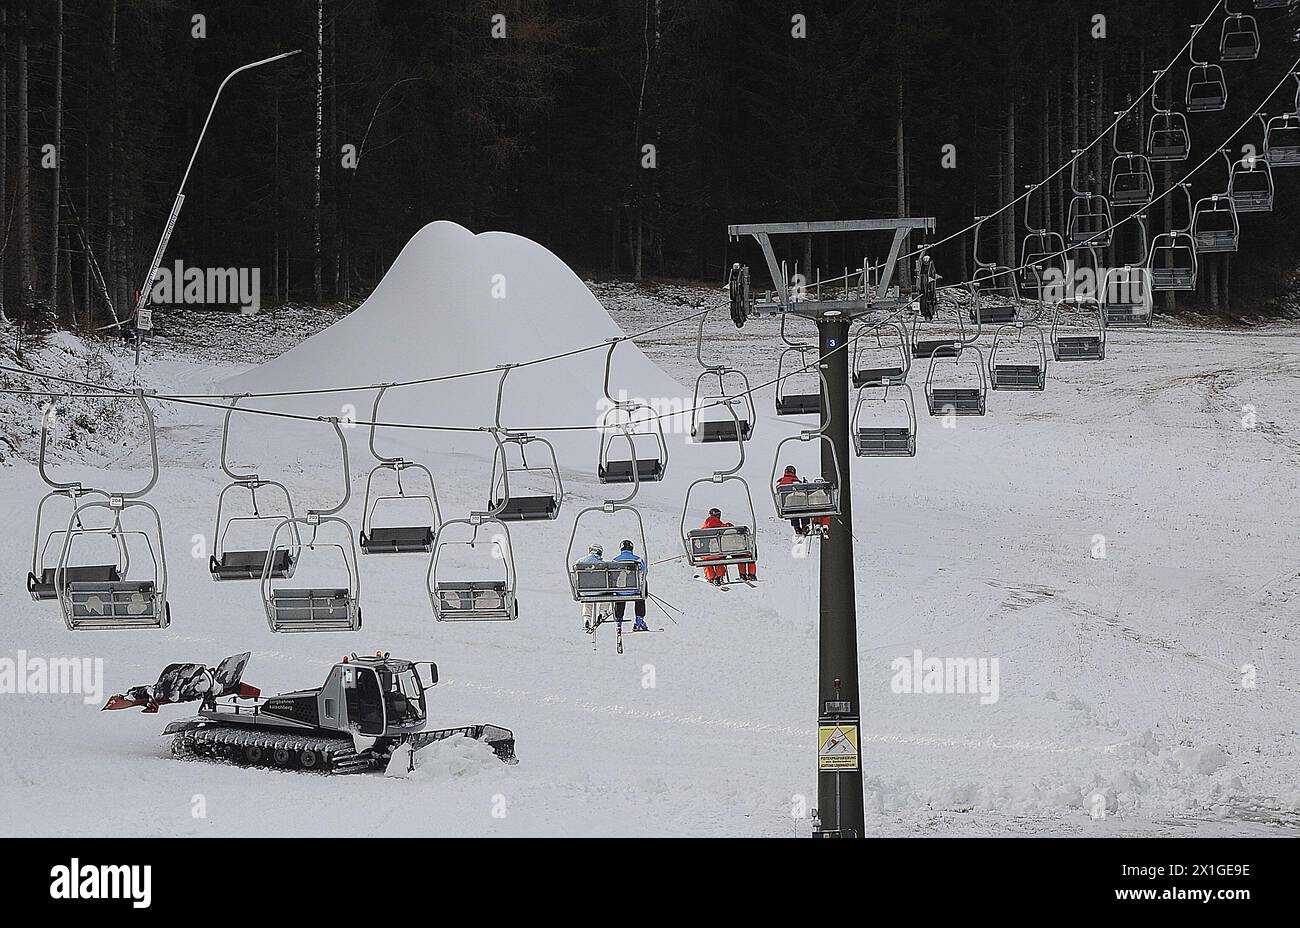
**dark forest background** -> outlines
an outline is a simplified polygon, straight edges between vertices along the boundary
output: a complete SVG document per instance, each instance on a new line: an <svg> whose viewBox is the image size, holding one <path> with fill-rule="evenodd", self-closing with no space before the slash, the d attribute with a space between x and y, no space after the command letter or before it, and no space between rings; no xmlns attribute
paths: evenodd
<svg viewBox="0 0 1300 928"><path fill-rule="evenodd" d="M236 77L226 89L198 158L167 258L198 266L261 267L264 302L349 300L365 294L419 226L436 219L526 234L586 274L721 280L737 252L724 231L735 222L935 215L943 236L1013 198L1099 134L1171 58L1215 0L796 0L787 3L744 0L190 0L5 0L0 9L0 200L4 213L0 296L8 318L96 328L128 316L216 87L232 67L298 47L302 55ZM1224 315L1267 315L1292 284L1300 257L1300 170L1279 172L1276 212L1246 217L1242 253L1205 261L1201 292L1178 301ZM1264 47L1259 61L1226 64L1231 96L1226 113L1192 116L1193 158L1155 173L1159 191L1223 143L1300 56L1300 10L1257 11ZM1019 209L987 227L983 256L1014 265L1024 218ZM812 256L792 242L790 258L835 272L862 263L861 243L849 241ZM1033 218L1060 230L1068 203L1068 173L1032 201ZM970 239L965 236L938 251L939 268L949 281L971 277ZM1109 140L1089 152L1080 179L1096 189L1107 182L1113 151ZM1226 189L1226 162L1216 158L1194 179L1197 196ZM1152 211L1153 232L1186 222L1185 207L1175 200ZM1146 101L1122 128L1121 144L1139 146L1150 109ZM1180 106L1189 61L1182 56L1160 93ZM1196 45L1201 55L1217 61L1222 8ZM1296 84L1290 81L1264 108L1271 114L1297 109ZM1257 122L1230 143L1262 145ZM956 146L956 168L940 166L945 145ZM505 14L505 39L491 35L497 13ZM1093 38L1097 13L1106 15L1106 38ZM654 145L656 167L643 168L645 144ZM346 145L356 146L356 167L342 165ZM806 20L806 38L796 38L796 13Z"/></svg>

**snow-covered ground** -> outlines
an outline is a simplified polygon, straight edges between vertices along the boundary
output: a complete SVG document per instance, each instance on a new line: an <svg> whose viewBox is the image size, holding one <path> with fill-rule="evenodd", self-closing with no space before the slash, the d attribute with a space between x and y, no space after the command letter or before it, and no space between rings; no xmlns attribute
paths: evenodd
<svg viewBox="0 0 1300 928"><path fill-rule="evenodd" d="M1300 327L1234 332L1164 327L1112 333L1106 362L1052 366L1045 394L992 394L986 419L961 419L952 430L923 415L916 459L853 461L867 824L870 834L1293 834L1299 825L1300 573L1289 501L1296 496ZM0 558L6 633L0 655L103 658L105 695L152 680L165 663L254 651L245 679L269 693L318 684L341 653L379 649L439 663L443 680L430 695L432 723L496 722L516 732L520 765L487 764L461 745L439 750L411 779L307 776L171 760L160 728L187 709L103 714L79 695L0 696L0 835L803 835L809 823L791 814L802 796L815 806L816 560L795 558L765 488L775 442L798 426L763 417L746 466L759 516L762 586L717 592L695 581L681 560L653 570L652 590L685 612L674 621L651 612L665 633L630 637L620 657L606 635L593 653L562 571L574 513L603 498L593 475L595 437L569 438L561 461L569 498L558 522L517 527L521 619L469 627L432 621L421 558L362 558L366 629L355 635L272 636L253 584L213 584L194 545L210 537L218 492L219 410L161 406L162 479L151 497L165 515L174 623L168 631L68 634L50 603L32 603L23 590L40 479L16 453L0 471L0 516L11 531ZM147 384L171 392L205 392L271 356L267 334L232 316L153 343L145 355ZM919 650L927 656L998 659L999 696L895 694L891 661ZM260 430L236 455L289 478L296 495L328 500L340 480L326 441L308 450L278 426ZM670 434L672 479L641 493L653 561L676 555L684 485L726 458ZM725 359L763 383L773 375L779 344L773 319L757 318L741 332L721 318L709 324L708 359ZM689 286L647 295L628 284L592 285L623 331L636 331L689 311ZM444 516L482 505L489 463L481 453L429 450ZM691 325L651 335L639 347L688 394L698 373ZM58 448L62 468L139 465L142 459L124 433L106 448L84 431ZM311 374L320 383L369 383L386 359L331 350L334 361ZM6 400L4 431L30 456L29 408ZM577 409L537 393L550 424L590 419L589 395ZM364 431L353 432L355 497L346 514L360 521ZM276 353L334 317L278 328ZM69 340L25 359L50 368L80 349ZM415 327L400 332L416 355L446 356ZM105 377L128 371L126 348L108 344ZM554 335L572 346L601 340L585 329ZM435 403L418 419L452 422ZM512 344L498 364L525 358L523 347ZM615 547L624 530L612 526L600 539Z"/></svg>

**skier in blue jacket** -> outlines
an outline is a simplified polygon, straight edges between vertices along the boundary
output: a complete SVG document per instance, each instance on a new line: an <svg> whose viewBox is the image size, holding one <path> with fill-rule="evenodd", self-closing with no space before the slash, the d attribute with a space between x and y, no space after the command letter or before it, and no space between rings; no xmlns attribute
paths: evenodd
<svg viewBox="0 0 1300 928"><path fill-rule="evenodd" d="M614 559L615 562L626 562L630 561L638 563L642 571L647 571L647 566L642 558L635 553L633 542L629 540L623 540L620 552ZM645 622L646 610L646 602L644 597L635 600L635 622L633 631L649 631L648 627ZM614 603L615 617L620 626L624 618L625 613L626 601L622 600ZM632 592L619 594L621 596L629 597L640 595Z"/></svg>

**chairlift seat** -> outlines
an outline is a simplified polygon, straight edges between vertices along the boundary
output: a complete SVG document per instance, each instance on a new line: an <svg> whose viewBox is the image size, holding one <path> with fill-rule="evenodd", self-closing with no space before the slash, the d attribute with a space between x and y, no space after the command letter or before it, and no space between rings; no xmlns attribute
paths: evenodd
<svg viewBox="0 0 1300 928"><path fill-rule="evenodd" d="M1197 252L1202 254L1225 253L1234 253L1238 251L1239 233L1233 229L1221 230L1198 230L1194 232L1194 236Z"/></svg>
<svg viewBox="0 0 1300 928"><path fill-rule="evenodd" d="M122 578L117 565L88 565L68 567L64 570L65 582L69 584L76 583L105 583L120 582ZM31 573L28 574L27 587L34 601L48 601L56 599L58 594L55 584L57 568L43 568L40 578Z"/></svg>
<svg viewBox="0 0 1300 928"><path fill-rule="evenodd" d="M812 518L837 515L839 510L837 489L831 481L819 479L777 487L778 516L783 519Z"/></svg>
<svg viewBox="0 0 1300 928"><path fill-rule="evenodd" d="M504 506L495 517L504 522L515 522L552 520L557 517L559 509L557 497L551 495L511 497L504 501ZM498 507L502 507L502 502L498 500L492 503L490 508L495 512Z"/></svg>
<svg viewBox="0 0 1300 928"><path fill-rule="evenodd" d="M629 561L579 562L572 565L578 598L583 601L633 601L644 598L642 565L637 562Z"/></svg>
<svg viewBox="0 0 1300 928"><path fill-rule="evenodd" d="M133 580L68 582L66 586L67 604L65 613L70 629L165 628L170 624L170 611L167 603L162 599L153 580L135 581Z"/></svg>
<svg viewBox="0 0 1300 928"><path fill-rule="evenodd" d="M960 345L958 341L951 339L919 339L913 342L913 355L915 359L947 358L954 358L960 356Z"/></svg>
<svg viewBox="0 0 1300 928"><path fill-rule="evenodd" d="M858 456L867 457L885 457L916 456L916 439L911 429L904 427L870 427L858 429L855 434L855 449Z"/></svg>
<svg viewBox="0 0 1300 928"><path fill-rule="evenodd" d="M952 414L960 416L984 416L986 412L986 399L984 391L978 388L956 388L938 387L928 391L929 412L933 416Z"/></svg>
<svg viewBox="0 0 1300 928"><path fill-rule="evenodd" d="M268 603L273 631L279 632L354 631L361 628L361 610L347 588L281 588L272 590Z"/></svg>
<svg viewBox="0 0 1300 928"><path fill-rule="evenodd" d="M219 557L211 556L209 566L210 573L214 580L261 580L266 564L268 551L262 550L225 552ZM278 547L272 556L270 577L282 579L292 575L294 563L290 550Z"/></svg>
<svg viewBox="0 0 1300 928"><path fill-rule="evenodd" d="M428 553L432 548L434 532L431 526L412 526L408 527L386 527L372 528L368 533L362 532L358 541L363 551L368 554L385 554Z"/></svg>
<svg viewBox="0 0 1300 928"><path fill-rule="evenodd" d="M1152 195L1152 189L1150 177L1147 173L1129 172L1117 174L1113 177L1111 199L1114 205L1126 207L1131 206L1143 206L1150 202Z"/></svg>
<svg viewBox="0 0 1300 928"><path fill-rule="evenodd" d="M699 423L695 437L699 443L708 443L736 442L737 424L733 418L728 420L706 421ZM752 424L746 420L741 420L739 424L740 441L748 441L752 432Z"/></svg>
<svg viewBox="0 0 1300 928"><path fill-rule="evenodd" d="M434 587L435 611L437 621L507 621L517 619L518 614L517 602L506 580L482 580L478 581L440 581Z"/></svg>
<svg viewBox="0 0 1300 928"><path fill-rule="evenodd" d="M1103 360L1105 355L1104 345L1101 337L1094 335L1083 335L1079 336L1061 336L1054 341L1054 355L1056 360L1062 362Z"/></svg>
<svg viewBox="0 0 1300 928"><path fill-rule="evenodd" d="M654 482L662 480L665 473L662 460L658 458L639 459L634 462L630 460L614 460L606 462L599 470L600 482L606 484L624 484L638 482Z"/></svg>
<svg viewBox="0 0 1300 928"><path fill-rule="evenodd" d="M971 321L978 324L995 325L1005 324L1014 322L1017 317L1016 307L1013 305L1000 304L996 305L979 306L971 310L970 315Z"/></svg>
<svg viewBox="0 0 1300 928"><path fill-rule="evenodd" d="M1143 303L1107 303L1105 307L1105 322L1108 327L1132 327L1149 326L1151 322L1151 310Z"/></svg>
<svg viewBox="0 0 1300 928"><path fill-rule="evenodd" d="M1223 110L1226 105L1226 92L1223 83L1217 80L1196 81L1188 88L1186 112L1192 113L1215 112Z"/></svg>
<svg viewBox="0 0 1300 928"><path fill-rule="evenodd" d="M1260 49L1260 38L1257 32L1253 32L1246 28L1239 28L1224 33L1221 44L1221 60L1228 61L1248 61L1257 59Z"/></svg>
<svg viewBox="0 0 1300 928"><path fill-rule="evenodd" d="M1038 364L996 364L992 367L990 381L992 389L1028 391L1040 391L1045 389L1045 370Z"/></svg>
<svg viewBox="0 0 1300 928"><path fill-rule="evenodd" d="M735 563L747 563L756 559L756 548L753 535L748 526L730 526L726 527L693 529L688 534L690 553L689 560L692 566L722 566Z"/></svg>
<svg viewBox="0 0 1300 928"><path fill-rule="evenodd" d="M792 394L779 397L776 406L778 416L811 415L821 414L821 395L817 394ZM734 421L731 430L734 435Z"/></svg>
<svg viewBox="0 0 1300 928"><path fill-rule="evenodd" d="M853 371L853 384L855 388L860 388L869 384L874 385L894 385L902 382L906 373L901 366L880 368L869 368Z"/></svg>
<svg viewBox="0 0 1300 928"><path fill-rule="evenodd" d="M1187 133L1181 129L1155 130L1151 135L1148 147L1148 158L1154 162L1173 162L1186 160L1190 153L1190 141Z"/></svg>
<svg viewBox="0 0 1300 928"><path fill-rule="evenodd" d="M1196 289L1197 276L1194 268L1187 266L1166 267L1151 267L1153 289L1159 291L1188 291Z"/></svg>

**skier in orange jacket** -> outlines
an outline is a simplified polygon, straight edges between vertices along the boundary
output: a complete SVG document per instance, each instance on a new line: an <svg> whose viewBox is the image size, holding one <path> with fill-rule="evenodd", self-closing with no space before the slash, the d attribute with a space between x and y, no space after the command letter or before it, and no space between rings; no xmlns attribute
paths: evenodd
<svg viewBox="0 0 1300 928"><path fill-rule="evenodd" d="M712 584L720 586L727 582L728 571L726 565L719 566L704 566L705 579ZM720 509L714 508L709 511L708 516L701 527L707 529L733 527L732 523L722 521ZM756 580L756 564L752 562L745 562L738 565L740 580Z"/></svg>

